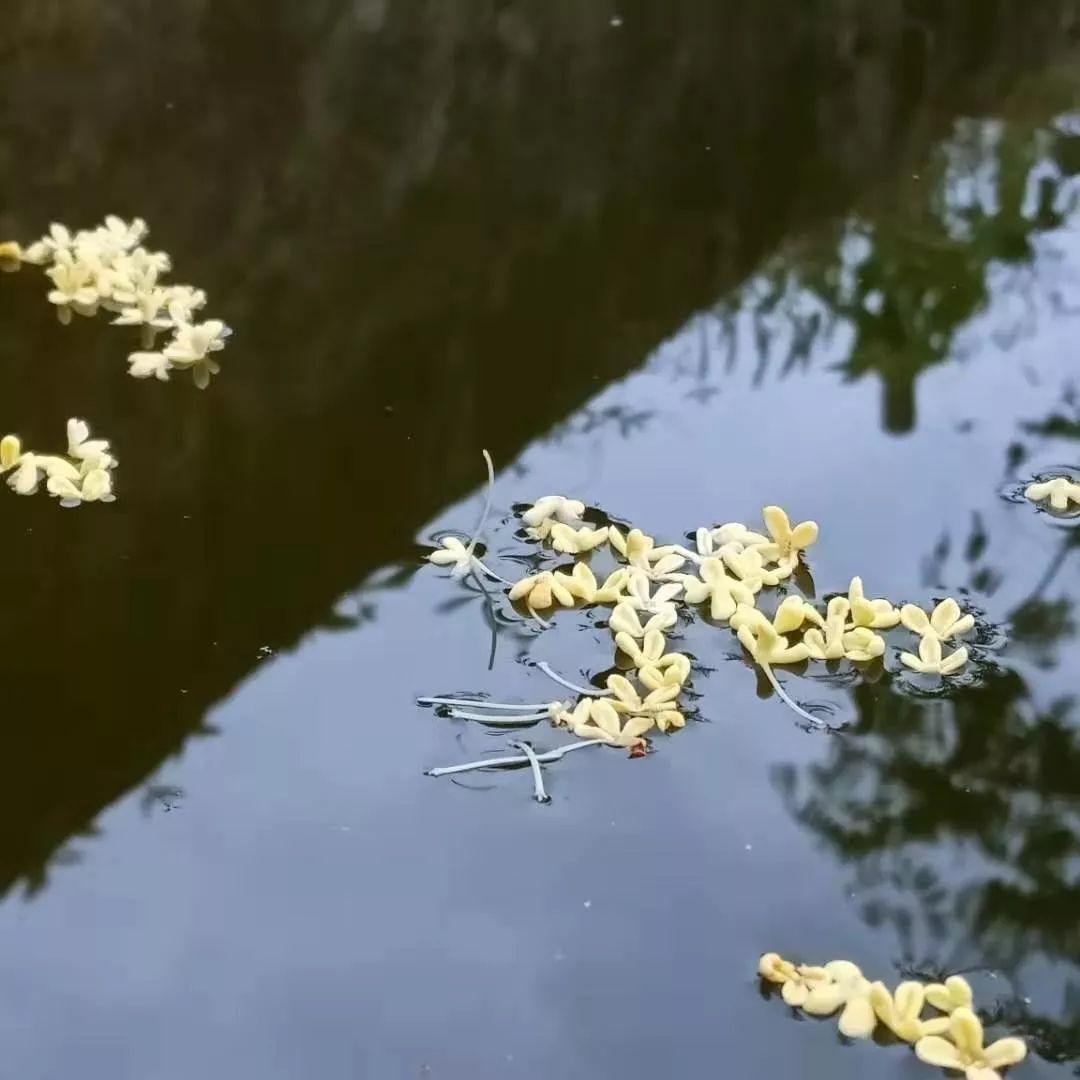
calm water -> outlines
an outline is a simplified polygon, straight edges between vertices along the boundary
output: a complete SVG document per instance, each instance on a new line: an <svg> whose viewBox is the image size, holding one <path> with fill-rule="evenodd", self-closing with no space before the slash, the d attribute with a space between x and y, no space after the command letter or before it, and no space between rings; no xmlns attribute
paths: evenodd
<svg viewBox="0 0 1080 1080"><path fill-rule="evenodd" d="M968 970L980 1002L1035 1051L1017 1075L1050 1080L1080 1071L1080 531L1002 496L1034 471L1080 463L1080 5L1073 3L595 3L179 0L174 3L8 0L0 49L0 238L32 239L53 219L86 226L108 212L145 216L183 279L200 283L236 332L211 390L127 379L119 331L86 319L58 329L36 271L0 278L1 423L35 446L57 441L67 415L84 415L117 446L119 502L72 512L0 491L4 591L0 1074L29 1080L510 1078L939 1076L899 1048L841 1045L832 1024L801 1023L757 991L756 957L767 948L807 959L849 956L875 977ZM758 684L726 633L691 626L700 720L643 761L591 750L548 770L553 804L538 808L521 773L451 784L421 770L474 757L506 741L415 708L414 695L456 689L548 698L552 690L527 659L586 674L610 664L608 631L572 614L544 634L509 618L492 622L482 598L418 564L419 542L474 521L485 445L499 464L493 561L514 573L511 504L555 490L574 494L669 540L704 522L753 519L768 501L822 523L810 563L819 596L862 573L873 594L925 602L951 591L985 613L978 679L947 697L921 697L904 678L784 678L799 698L830 701L846 733L808 736Z"/></svg>

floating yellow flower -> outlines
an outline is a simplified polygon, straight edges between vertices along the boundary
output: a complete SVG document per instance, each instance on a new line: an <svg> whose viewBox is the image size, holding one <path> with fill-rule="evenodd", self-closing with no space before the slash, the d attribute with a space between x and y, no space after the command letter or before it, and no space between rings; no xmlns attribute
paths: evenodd
<svg viewBox="0 0 1080 1080"><path fill-rule="evenodd" d="M758 593L766 583L766 572L760 548L749 548L738 550L729 548L724 550L722 557L725 565L738 580L753 594Z"/></svg>
<svg viewBox="0 0 1080 1080"><path fill-rule="evenodd" d="M928 984L925 989L927 1003L942 1012L950 1014L958 1008L964 1007L969 1009L973 1008L973 995L970 985L962 976L954 975L947 978L943 984Z"/></svg>
<svg viewBox="0 0 1080 1080"><path fill-rule="evenodd" d="M662 579L677 572L685 564L686 558L673 546L657 547L654 539L636 528L630 530L625 537L616 526L608 526L608 539L612 548L632 566L652 580Z"/></svg>
<svg viewBox="0 0 1080 1080"><path fill-rule="evenodd" d="M196 324L181 324L176 326L173 338L162 351L173 368L191 369L195 385L203 390L209 385L211 376L220 372L220 367L210 354L224 348L230 330L222 320L212 319Z"/></svg>
<svg viewBox="0 0 1080 1080"><path fill-rule="evenodd" d="M100 300L99 292L93 287L90 267L74 259L70 252L60 250L57 254L55 264L45 271L55 287L47 295L48 301L56 306L58 319L65 324L70 322L72 310L87 316L95 314Z"/></svg>
<svg viewBox="0 0 1080 1080"><path fill-rule="evenodd" d="M578 561L570 573L554 571L555 580L575 597L587 604L617 604L623 597L622 591L626 584L628 573L626 568L618 568L600 585L590 567L586 563Z"/></svg>
<svg viewBox="0 0 1080 1080"><path fill-rule="evenodd" d="M766 616L755 608L739 604L731 623L736 630L739 640L758 664L765 667L777 664L788 664L797 663L808 658L810 652L803 643L789 644L787 639Z"/></svg>
<svg viewBox="0 0 1080 1080"><path fill-rule="evenodd" d="M824 964L825 980L816 980L801 1008L808 1014L821 1016L832 1015L842 1009L838 1025L841 1033L850 1038L870 1038L876 1026L877 1018L870 1001L870 983L855 964L848 961L838 960Z"/></svg>
<svg viewBox="0 0 1080 1080"><path fill-rule="evenodd" d="M900 611L900 619L905 627L918 634L936 636L939 640L944 641L967 632L974 627L974 616L970 614L963 615L956 600L950 596L937 604L929 616L923 609L913 604L904 604Z"/></svg>
<svg viewBox="0 0 1080 1080"><path fill-rule="evenodd" d="M778 506L771 505L764 508L762 513L772 543L761 551L767 562L771 554L782 564L794 564L801 552L814 544L819 537L819 526L815 521L807 520L793 527L785 511Z"/></svg>
<svg viewBox="0 0 1080 1080"><path fill-rule="evenodd" d="M600 739L612 745L641 750L645 745L644 734L655 726L653 717L644 715L622 716L610 702L603 698L582 698L571 712L561 712L557 718L559 723L567 726L579 737L585 739Z"/></svg>
<svg viewBox="0 0 1080 1080"><path fill-rule="evenodd" d="M765 979L781 986L781 994L785 1002L791 1007L803 1007L813 988L828 981L828 976L824 968L805 965L796 965L774 953L766 953L759 960L758 972Z"/></svg>
<svg viewBox="0 0 1080 1080"><path fill-rule="evenodd" d="M859 626L843 635L844 656L848 659L855 662L867 662L881 657L885 650L885 643L884 639L865 626Z"/></svg>
<svg viewBox="0 0 1080 1080"><path fill-rule="evenodd" d="M639 671L639 676L646 685L653 683L666 685L676 681L675 675L668 679L667 673L672 670L678 675L689 671L689 663L686 657L678 653L665 653L666 644L663 633L655 629L646 632L640 645L632 636L624 631L617 632L615 636L615 645L629 657ZM684 676L677 680L679 684L686 680Z"/></svg>
<svg viewBox="0 0 1080 1080"><path fill-rule="evenodd" d="M772 620L773 626L779 634L785 635L801 629L807 622L821 628L824 621L816 609L804 599L793 595L785 598L779 606Z"/></svg>
<svg viewBox="0 0 1080 1080"><path fill-rule="evenodd" d="M669 609L674 610L674 600L683 590L683 584L674 581L661 584L652 592L653 582L647 573L632 565L622 570L626 575L626 600L634 606L636 610L646 612L653 615L665 612Z"/></svg>
<svg viewBox="0 0 1080 1080"><path fill-rule="evenodd" d="M560 523L571 526L580 525L586 509L583 502L558 495L542 497L521 515L529 535L535 539L546 540L555 524Z"/></svg>
<svg viewBox="0 0 1080 1080"><path fill-rule="evenodd" d="M677 614L674 605L670 605L663 611L651 616L643 626L635 607L629 601L623 601L614 608L609 623L610 629L616 634L624 632L636 639L643 639L649 631L665 631L674 626L677 620Z"/></svg>
<svg viewBox="0 0 1080 1080"><path fill-rule="evenodd" d="M523 600L532 614L557 605L569 608L575 605L575 595L559 581L551 571L543 571L519 581L510 588L508 596L511 601Z"/></svg>
<svg viewBox="0 0 1080 1080"><path fill-rule="evenodd" d="M916 1055L925 1063L942 1068L963 1071L968 1080L999 1080L999 1070L1019 1063L1026 1057L1027 1049L1023 1040L1013 1037L1003 1038L984 1048L984 1028L977 1016L967 1006L956 1007L949 1018L942 1018L947 1025L949 1040L933 1033L922 1037L915 1044Z"/></svg>
<svg viewBox="0 0 1080 1080"><path fill-rule="evenodd" d="M900 612L886 599L867 599L864 593L862 579L857 576L852 578L849 588L848 598L852 623L856 627L867 627L873 629L888 629L897 625L901 617Z"/></svg>
<svg viewBox="0 0 1080 1080"><path fill-rule="evenodd" d="M1080 483L1067 477L1059 476L1046 481L1033 483L1025 488L1024 494L1027 499L1036 502L1048 501L1053 510L1061 512L1067 511L1072 503L1080 504Z"/></svg>
<svg viewBox="0 0 1080 1080"><path fill-rule="evenodd" d="M870 1002L878 1019L903 1041L913 1043L929 1035L940 1034L949 1028L949 1020L946 1016L927 1020L920 1019L925 1000L925 991L922 984L912 981L905 981L897 987L895 994L891 994L882 982L874 982L870 989Z"/></svg>
<svg viewBox="0 0 1080 1080"><path fill-rule="evenodd" d="M839 660L846 656L844 639L847 619L850 609L850 604L846 596L835 596L828 601L823 628L809 628L803 636L803 642L807 647L810 657L816 660Z"/></svg>
<svg viewBox="0 0 1080 1080"><path fill-rule="evenodd" d="M676 685L663 685L653 690L643 699L624 676L613 674L607 678L607 686L614 696L611 704L618 712L633 715L651 716L661 732L684 727L685 719L675 705L680 687Z"/></svg>
<svg viewBox="0 0 1080 1080"><path fill-rule="evenodd" d="M608 538L607 528L594 529L588 526L583 526L577 529L562 523L555 523L549 532L549 539L554 550L566 554L582 554L592 550L605 543Z"/></svg>
<svg viewBox="0 0 1080 1080"><path fill-rule="evenodd" d="M968 657L968 650L961 646L947 656L943 654L941 638L934 634L926 634L920 638L918 655L906 652L900 654L901 662L916 672L927 674L949 675L955 673L966 664Z"/></svg>
<svg viewBox="0 0 1080 1080"><path fill-rule="evenodd" d="M754 593L744 582L727 574L723 560L716 557L706 557L698 568L700 578L688 574L679 576L686 600L690 603L697 604L709 601L711 618L717 621L726 621L730 619L739 603L754 605Z"/></svg>

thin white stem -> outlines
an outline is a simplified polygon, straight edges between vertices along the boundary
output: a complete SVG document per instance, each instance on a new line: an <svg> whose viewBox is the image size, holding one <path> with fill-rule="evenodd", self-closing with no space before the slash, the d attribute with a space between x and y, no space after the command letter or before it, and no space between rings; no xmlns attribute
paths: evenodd
<svg viewBox="0 0 1080 1080"><path fill-rule="evenodd" d="M502 767L529 763L529 758L525 756L507 756L509 757L490 758L458 765L427 770L426 775L435 777L477 770ZM593 739L574 742L536 756L537 762L548 763L559 760L569 752L595 745L608 745L604 739Z"/></svg>
<svg viewBox="0 0 1080 1080"><path fill-rule="evenodd" d="M472 557L480 535L486 524L491 507L494 488L494 469L492 460L488 451L485 448L482 452L487 468L488 482L484 505L479 519L473 531L471 540L467 548L468 555Z"/></svg>
<svg viewBox="0 0 1080 1080"><path fill-rule="evenodd" d="M521 750L529 760L534 781L534 796L537 802L542 803L550 802L550 798L544 786L541 766L536 754L530 744L523 741L511 743L513 747Z"/></svg>
<svg viewBox="0 0 1080 1080"><path fill-rule="evenodd" d="M609 690L601 690L595 687L586 687L575 684L565 679L553 670L546 661L540 661L537 665L538 669L559 684L579 694L594 697L603 697L610 696L613 692Z"/></svg>
<svg viewBox="0 0 1080 1080"><path fill-rule="evenodd" d="M814 726L820 728L828 726L824 722L810 714L796 703L785 691L776 678L769 664L765 662L759 661L759 665L777 694L784 703L797 714Z"/></svg>
<svg viewBox="0 0 1080 1080"><path fill-rule="evenodd" d="M551 623L543 618L531 605L527 605L530 614L543 629L551 629Z"/></svg>
<svg viewBox="0 0 1080 1080"><path fill-rule="evenodd" d="M488 567L476 556L471 556L471 562L473 567L482 572L487 576L502 584L512 587L513 583L502 577Z"/></svg>
<svg viewBox="0 0 1080 1080"><path fill-rule="evenodd" d="M454 718L472 720L492 726L511 726L533 724L550 716L547 711L506 716L497 714L492 715L455 709L451 709L450 716Z"/></svg>
<svg viewBox="0 0 1080 1080"><path fill-rule="evenodd" d="M503 710L519 713L530 710L547 709L550 704L562 705L562 702L546 703L512 703L492 702L485 699L475 699L432 697L421 697L416 699L418 704L442 705L495 710Z"/></svg>

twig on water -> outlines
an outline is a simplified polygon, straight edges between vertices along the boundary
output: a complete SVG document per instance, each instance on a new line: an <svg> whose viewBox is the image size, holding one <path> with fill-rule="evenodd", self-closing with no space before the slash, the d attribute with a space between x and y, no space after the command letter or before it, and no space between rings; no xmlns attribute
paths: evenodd
<svg viewBox="0 0 1080 1080"><path fill-rule="evenodd" d="M534 783L534 797L538 803L545 803L550 801L550 797L545 789L540 762L531 745L523 740L510 744L515 748L520 749L528 759L531 767Z"/></svg>
<svg viewBox="0 0 1080 1080"><path fill-rule="evenodd" d="M531 763L528 756L515 755L511 756L484 759L454 766L434 768L426 771L425 775L436 777L484 769L500 768ZM594 745L606 745L605 740L595 739L574 742L534 756L539 763L545 764L559 760L569 752Z"/></svg>

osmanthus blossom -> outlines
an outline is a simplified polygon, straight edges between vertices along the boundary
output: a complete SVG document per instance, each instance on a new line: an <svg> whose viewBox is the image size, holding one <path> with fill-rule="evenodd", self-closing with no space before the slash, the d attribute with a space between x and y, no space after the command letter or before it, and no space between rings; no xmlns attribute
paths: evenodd
<svg viewBox="0 0 1080 1080"><path fill-rule="evenodd" d="M811 652L804 642L790 644L787 637L779 633L775 625L762 613L755 608L740 604L730 622L731 627L736 630L738 639L768 680L779 698L793 711L807 722L816 727L823 726L821 721L799 706L786 692L777 679L772 669L773 665L797 663L809 658Z"/></svg>
<svg viewBox="0 0 1080 1080"><path fill-rule="evenodd" d="M950 675L960 670L968 660L968 650L962 646L957 648L947 655L943 653L941 638L934 634L926 634L920 638L917 655L907 652L901 652L900 659L905 666L919 673L925 674Z"/></svg>
<svg viewBox="0 0 1080 1080"><path fill-rule="evenodd" d="M676 684L663 685L650 691L643 699L625 676L614 674L607 678L607 687L612 693L611 704L618 712L631 715L652 716L659 731L664 732L685 727L685 719L675 704L681 687Z"/></svg>
<svg viewBox="0 0 1080 1080"><path fill-rule="evenodd" d="M542 497L520 515L529 535L535 539L546 540L553 526L559 523L571 526L580 526L586 510L584 502L559 495Z"/></svg>
<svg viewBox="0 0 1080 1080"><path fill-rule="evenodd" d="M487 472L487 481L484 501L481 512L467 545L454 535L444 538L436 549L427 555L425 559L435 565L452 567L450 577L460 581L471 572L481 573L505 585L512 584L486 566L475 553L476 546L485 527L491 510L494 488L494 466L489 453L485 448L482 452Z"/></svg>
<svg viewBox="0 0 1080 1080"><path fill-rule="evenodd" d="M56 306L57 316L61 324L70 322L73 310L84 316L91 316L96 313L100 300L99 294L92 282L91 269L84 263L75 261L70 252L63 250L58 252L54 265L46 270L46 275L52 280L54 288L47 293L47 300Z"/></svg>
<svg viewBox="0 0 1080 1080"><path fill-rule="evenodd" d="M1071 503L1080 504L1080 483L1066 476L1057 476L1045 481L1036 482L1028 485L1023 492L1027 499L1034 502L1048 502L1052 509L1059 512L1069 511Z"/></svg>
<svg viewBox="0 0 1080 1080"><path fill-rule="evenodd" d="M772 542L761 549L764 558L768 561L772 555L779 563L795 565L800 553L814 544L819 537L819 526L815 521L807 520L793 527L786 512L778 506L770 505L763 508L762 515Z"/></svg>
<svg viewBox="0 0 1080 1080"><path fill-rule="evenodd" d="M861 577L856 576L851 579L847 598L850 606L851 619L853 627L866 627L872 629L890 629L900 623L901 613L886 599L868 599L865 595Z"/></svg>
<svg viewBox="0 0 1080 1080"><path fill-rule="evenodd" d="M810 1015L829 1016L840 1010L838 1026L841 1033L849 1038L870 1038L877 1024L877 1017L870 1002L871 983L863 975L859 967L850 961L834 960L823 965L826 979L815 982L802 1005L803 1011Z"/></svg>
<svg viewBox="0 0 1080 1080"><path fill-rule="evenodd" d="M577 561L569 574L563 571L554 571L553 575L556 582L585 604L618 604L623 598L623 590L626 585L628 574L627 568L620 568L612 572L601 586L590 567L585 562Z"/></svg>
<svg viewBox="0 0 1080 1080"><path fill-rule="evenodd" d="M913 604L905 604L900 610L900 620L906 628L922 636L932 635L943 641L956 637L971 630L975 624L974 616L969 613L963 615L956 600L951 597L947 597L936 605L929 615L921 608Z"/></svg>
<svg viewBox="0 0 1080 1080"><path fill-rule="evenodd" d="M643 736L656 725L654 717L646 715L634 715L624 716L605 698L581 698L572 711L560 713L557 719L559 723L568 727L581 739L599 739L612 745L628 748L633 751L643 751L647 745Z"/></svg>
<svg viewBox="0 0 1080 1080"><path fill-rule="evenodd" d="M30 495L37 491L42 478L46 478L46 489L50 494L59 498L63 507L75 507L84 502L113 502L111 471L118 464L110 452L108 440L90 440L88 427L83 419L71 418L67 424L68 456L41 454L23 451L20 439L11 433L0 440L0 473L11 472L7 483L17 494Z"/></svg>
<svg viewBox="0 0 1080 1080"><path fill-rule="evenodd" d="M520 580L511 587L508 594L510 601L523 601L531 614L543 624L544 620L540 619L537 613L557 605L568 608L575 606L575 594L557 579L552 571L543 571Z"/></svg>
<svg viewBox="0 0 1080 1080"><path fill-rule="evenodd" d="M74 231L54 222L46 235L23 250L17 243L3 246L5 251L20 262L42 265L53 286L47 295L62 323L70 323L72 312L91 317L101 308L115 313L114 325L141 327L144 351L128 354L129 373L135 377L167 381L172 368L191 369L195 385L204 389L221 368L212 354L221 350L230 331L221 320L211 319L201 323L193 323L193 313L206 304L206 292L191 286L163 284L159 279L172 268L169 254L162 251L149 251L140 245L149 230L141 218L126 221L112 214L97 228ZM171 328L174 337L162 351L150 352L156 332Z"/></svg>
<svg viewBox="0 0 1080 1080"><path fill-rule="evenodd" d="M949 976L943 983L928 984L925 989L927 1003L941 1012L951 1014L958 1008L973 1008L973 994L970 986L966 979L958 975Z"/></svg>
<svg viewBox="0 0 1080 1080"><path fill-rule="evenodd" d="M224 348L230 330L222 320L211 319L201 323L183 323L175 327L173 338L162 352L173 368L191 369L195 386L203 390L209 385L211 376L220 372L220 366L210 354Z"/></svg>
<svg viewBox="0 0 1080 1080"><path fill-rule="evenodd" d="M797 1008L802 1007L815 987L828 981L828 976L824 967L805 965L798 965L786 960L775 953L766 953L759 959L758 972L761 977L781 987L781 996L787 1005Z"/></svg>
<svg viewBox="0 0 1080 1080"><path fill-rule="evenodd" d="M809 628L802 638L812 659L822 661L843 659L846 654L844 638L850 606L847 596L834 596L828 601L823 626Z"/></svg>
<svg viewBox="0 0 1080 1080"><path fill-rule="evenodd" d="M625 632L635 639L641 640L651 631L665 632L677 623L677 613L674 605L670 605L664 610L653 615L643 624L635 607L629 601L623 601L616 605L609 620L609 626L613 633Z"/></svg>
<svg viewBox="0 0 1080 1080"><path fill-rule="evenodd" d="M737 544L744 548L749 547L765 546L772 542L767 536L751 530L741 523L731 522L715 527L712 531L712 541L718 548L730 544Z"/></svg>
<svg viewBox="0 0 1080 1080"><path fill-rule="evenodd" d="M869 999L877 1018L901 1040L913 1044L928 1036L939 1035L948 1030L950 1022L949 1017L937 1017L923 1020L921 1016L925 1002L925 987L918 982L910 981L901 982L893 994L882 982L876 981L870 987Z"/></svg>
<svg viewBox="0 0 1080 1080"><path fill-rule="evenodd" d="M1013 1037L999 1039L988 1046L984 1046L984 1031L981 1021L968 1006L959 1006L945 1020L948 1039L937 1033L929 1033L919 1038L915 1045L916 1055L925 1063L942 1068L963 1071L967 1080L1000 1080L1000 1070L1019 1063L1027 1056L1027 1046L1021 1039Z"/></svg>
<svg viewBox="0 0 1080 1080"><path fill-rule="evenodd" d="M808 623L814 626L821 627L824 622L821 615L813 606L800 597L792 595L785 598L775 612L772 622L778 634L786 635L803 628Z"/></svg>
<svg viewBox="0 0 1080 1080"><path fill-rule="evenodd" d="M641 644L625 631L616 632L615 644L631 661L638 670L639 677L644 684L653 687L674 683L683 684L689 672L689 660L681 653L665 653L666 643L663 632L653 629L646 632Z"/></svg>
<svg viewBox="0 0 1080 1080"><path fill-rule="evenodd" d="M625 538L616 526L608 526L608 538L611 548L624 558L630 566L635 568L652 580L661 580L675 573L685 564L686 558L674 545L658 547L654 539L636 528L630 529Z"/></svg>
<svg viewBox="0 0 1080 1080"><path fill-rule="evenodd" d="M581 554L586 553L607 542L608 532L607 527L596 529L584 525L576 529L569 525L561 523L555 523L550 530L548 538L554 550L566 554Z"/></svg>
<svg viewBox="0 0 1080 1080"><path fill-rule="evenodd" d="M647 573L634 566L622 568L625 575L625 600L633 605L636 610L653 615L667 612L674 609L674 601L683 591L683 585L675 581L659 584L654 593L652 580Z"/></svg>
<svg viewBox="0 0 1080 1080"><path fill-rule="evenodd" d="M712 556L702 560L698 568L698 577L688 574L679 576L685 597L689 603L698 604L708 601L711 618L716 621L726 621L730 619L739 603L753 605L754 593L742 580L728 575L723 560Z"/></svg>

